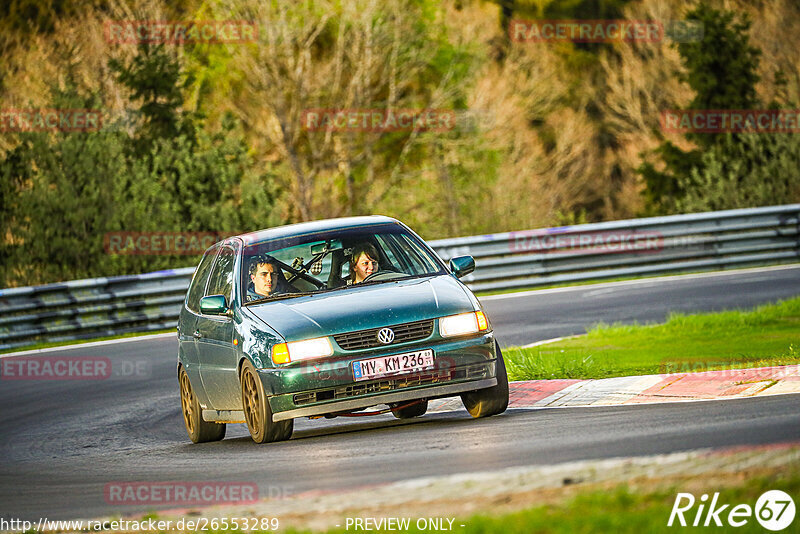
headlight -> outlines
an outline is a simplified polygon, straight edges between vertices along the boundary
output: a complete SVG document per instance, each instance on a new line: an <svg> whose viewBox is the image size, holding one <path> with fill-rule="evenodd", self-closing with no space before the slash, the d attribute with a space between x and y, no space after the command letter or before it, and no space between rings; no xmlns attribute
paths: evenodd
<svg viewBox="0 0 800 534"><path fill-rule="evenodd" d="M333 354L333 349L328 337L322 337L306 340L274 345L272 349L272 359L275 364L282 364L300 360L320 358L329 356Z"/></svg>
<svg viewBox="0 0 800 534"><path fill-rule="evenodd" d="M482 310L468 313L440 318L439 323L439 329L441 337L453 337L468 334L476 333L488 329L488 322Z"/></svg>

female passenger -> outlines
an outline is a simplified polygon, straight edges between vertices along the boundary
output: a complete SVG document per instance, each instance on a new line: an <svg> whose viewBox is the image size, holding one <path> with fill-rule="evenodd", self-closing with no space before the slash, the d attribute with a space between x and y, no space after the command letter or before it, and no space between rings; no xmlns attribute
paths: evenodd
<svg viewBox="0 0 800 534"><path fill-rule="evenodd" d="M377 249L371 243L363 243L355 246L350 257L349 268L349 276L348 285L360 283L367 277L379 270L379 257Z"/></svg>

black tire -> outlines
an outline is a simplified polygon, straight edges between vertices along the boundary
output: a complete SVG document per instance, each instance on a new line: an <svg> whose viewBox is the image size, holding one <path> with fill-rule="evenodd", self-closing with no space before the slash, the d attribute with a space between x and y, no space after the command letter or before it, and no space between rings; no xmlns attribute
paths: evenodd
<svg viewBox="0 0 800 534"><path fill-rule="evenodd" d="M428 403L427 399L423 399L423 400L412 405L401 408L392 407L392 412L395 417L399 419L408 419L421 416L425 414L428 407Z"/></svg>
<svg viewBox="0 0 800 534"><path fill-rule="evenodd" d="M497 385L484 389L468 392L461 395L462 401L465 407L472 417L477 418L492 416L502 413L507 409L509 400L509 389L506 369L499 345L496 342Z"/></svg>
<svg viewBox="0 0 800 534"><path fill-rule="evenodd" d="M243 409L247 426L253 440L257 443L262 443L282 441L290 439L293 431L293 419L276 422L272 420L273 414L261 381L255 368L249 360L245 360L242 366L240 379Z"/></svg>
<svg viewBox="0 0 800 534"><path fill-rule="evenodd" d="M208 422L202 419L202 411L185 369L181 366L179 373L179 383L181 402L183 417L187 432L192 442L197 443L217 441L221 440L225 437L226 429L226 424L222 423Z"/></svg>

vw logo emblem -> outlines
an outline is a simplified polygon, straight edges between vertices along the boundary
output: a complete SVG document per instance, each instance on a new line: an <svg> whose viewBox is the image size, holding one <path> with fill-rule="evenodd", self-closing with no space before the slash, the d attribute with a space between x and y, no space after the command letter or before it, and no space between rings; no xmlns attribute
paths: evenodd
<svg viewBox="0 0 800 534"><path fill-rule="evenodd" d="M383 328L378 331L377 336L378 341L383 344L389 344L393 342L395 335L392 329L388 328Z"/></svg>

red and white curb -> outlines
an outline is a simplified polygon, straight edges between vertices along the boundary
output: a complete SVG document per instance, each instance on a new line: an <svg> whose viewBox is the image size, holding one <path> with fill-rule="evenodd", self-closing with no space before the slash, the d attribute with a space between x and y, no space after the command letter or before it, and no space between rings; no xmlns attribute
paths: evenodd
<svg viewBox="0 0 800 534"><path fill-rule="evenodd" d="M532 408L602 406L731 399L784 394L800 393L800 365L774 367L623 377L584 380L568 379L519 381L510 383L509 408ZM431 402L429 412L454 410L463 407L459 398Z"/></svg>

